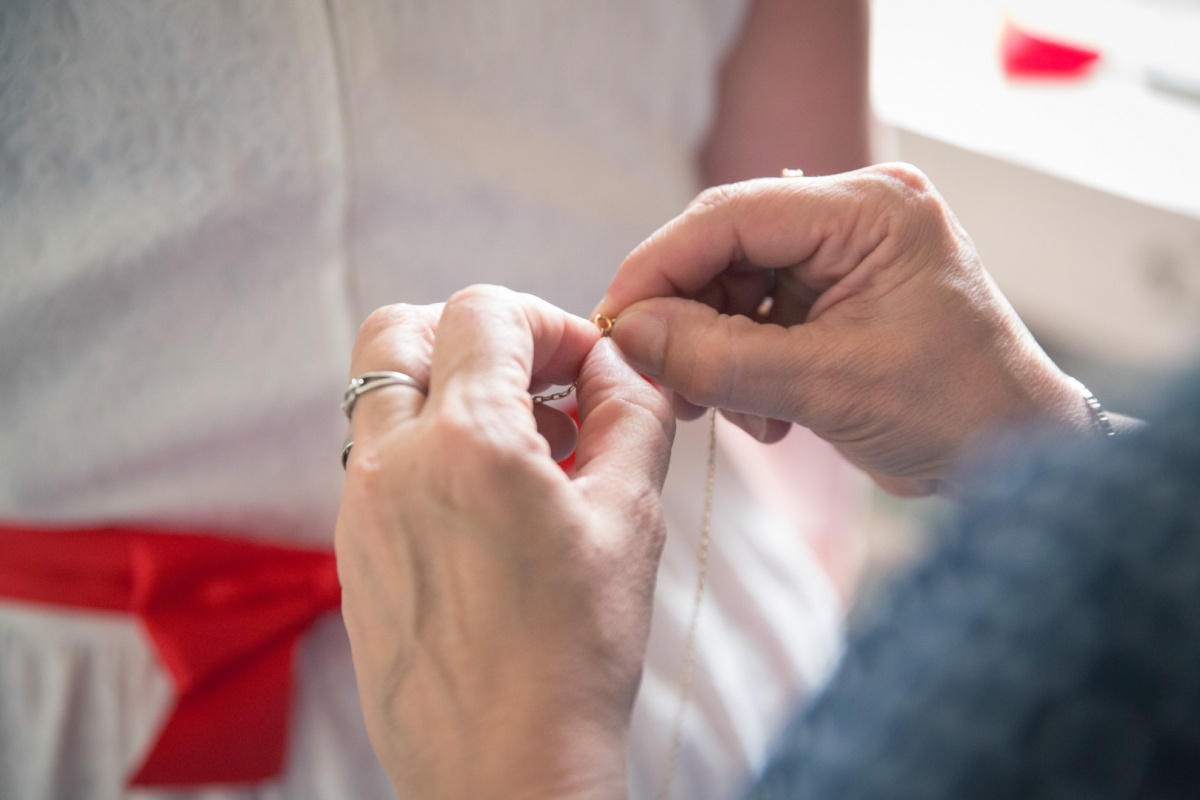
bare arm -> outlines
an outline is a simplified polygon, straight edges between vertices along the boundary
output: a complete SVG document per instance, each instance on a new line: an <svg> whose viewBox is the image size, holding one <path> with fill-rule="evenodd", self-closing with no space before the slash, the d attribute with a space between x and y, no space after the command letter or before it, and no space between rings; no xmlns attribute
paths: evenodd
<svg viewBox="0 0 1200 800"><path fill-rule="evenodd" d="M709 186L755 177L777 176L784 167L804 169L810 175L844 172L870 163L868 68L868 0L752 0L744 26L725 63L721 77L716 117L701 157L701 176Z"/></svg>

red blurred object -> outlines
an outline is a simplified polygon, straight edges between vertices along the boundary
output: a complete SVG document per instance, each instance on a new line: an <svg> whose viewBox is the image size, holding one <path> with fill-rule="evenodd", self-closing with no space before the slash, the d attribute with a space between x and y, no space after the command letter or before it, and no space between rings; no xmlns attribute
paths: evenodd
<svg viewBox="0 0 1200 800"><path fill-rule="evenodd" d="M568 476L574 475L576 456L574 449L566 458L558 462L558 464ZM577 405L573 405L566 411L575 423L577 428L580 424L580 419Z"/></svg>
<svg viewBox="0 0 1200 800"><path fill-rule="evenodd" d="M1011 78L1081 78L1101 56L1099 51L1068 44L1023 30L1010 21L1005 23L1001 44L1001 54L1006 75Z"/></svg>

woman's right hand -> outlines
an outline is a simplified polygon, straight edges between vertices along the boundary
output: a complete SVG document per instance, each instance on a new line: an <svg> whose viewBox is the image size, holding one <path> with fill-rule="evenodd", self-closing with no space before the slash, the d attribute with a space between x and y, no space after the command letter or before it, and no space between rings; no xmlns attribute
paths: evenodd
<svg viewBox="0 0 1200 800"><path fill-rule="evenodd" d="M763 442L781 439L793 422L814 430L893 493L925 495L947 487L956 455L969 439L992 428L1035 419L1080 432L1095 429L1076 382L1051 363L986 272L974 246L944 200L920 171L893 163L831 177L763 179L706 190L679 216L647 239L623 263L597 311L616 319L612 336L632 366L674 392L677 413L687 418L704 406L716 406ZM755 312L769 295L771 306L765 315Z"/></svg>

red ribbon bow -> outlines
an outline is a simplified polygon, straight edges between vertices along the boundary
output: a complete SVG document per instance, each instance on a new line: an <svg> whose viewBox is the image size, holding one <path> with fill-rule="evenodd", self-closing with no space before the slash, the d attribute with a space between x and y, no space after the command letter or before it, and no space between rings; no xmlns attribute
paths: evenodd
<svg viewBox="0 0 1200 800"><path fill-rule="evenodd" d="M161 532L115 527L96 529L49 529L0 525L0 597L66 606L137 614L176 687L176 702L148 756L130 779L131 786L191 785L261 781L278 775L283 766L291 693L291 662L300 636L317 618L341 605L334 554L193 533Z"/></svg>

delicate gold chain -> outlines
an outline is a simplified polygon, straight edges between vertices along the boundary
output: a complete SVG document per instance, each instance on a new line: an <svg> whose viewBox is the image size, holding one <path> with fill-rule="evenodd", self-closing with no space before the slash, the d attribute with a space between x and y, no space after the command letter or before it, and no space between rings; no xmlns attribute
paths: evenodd
<svg viewBox="0 0 1200 800"><path fill-rule="evenodd" d="M716 409L708 411L709 427L708 455L703 510L697 552L697 574L694 599L688 628L685 639L685 651L679 679L679 701L669 743L665 766L656 796L657 800L668 800L677 768L685 716L689 704L695 668L697 628L706 585L717 450ZM611 335L615 320L602 314L596 314L592 319L604 337ZM558 399L557 395L544 398L544 400ZM572 385L562 396L571 393ZM535 404L540 398L534 397Z"/></svg>
<svg viewBox="0 0 1200 800"><path fill-rule="evenodd" d="M703 513L697 550L697 574L693 606L685 641L685 652L679 680L679 700L663 774L656 796L657 800L668 800L677 767L685 716L689 703L694 673L698 622L706 585L717 451L716 428L716 409L708 411L709 423L708 456Z"/></svg>

